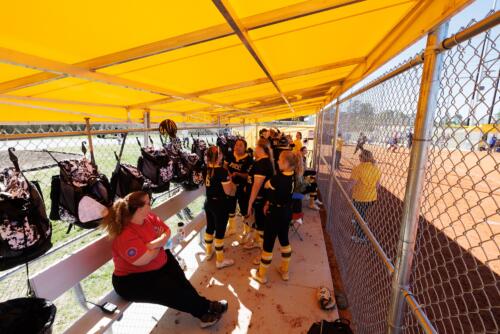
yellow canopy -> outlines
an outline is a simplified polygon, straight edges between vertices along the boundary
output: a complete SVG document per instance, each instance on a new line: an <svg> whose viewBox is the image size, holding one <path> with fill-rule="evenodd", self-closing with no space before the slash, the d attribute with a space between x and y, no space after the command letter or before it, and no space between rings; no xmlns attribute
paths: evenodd
<svg viewBox="0 0 500 334"><path fill-rule="evenodd" d="M144 111L149 111L152 123L169 117L180 122L221 123L252 123L312 114L469 3L470 0L228 0L193 0L189 1L147 0L138 1L88 0L83 2L62 0L3 1L0 13L0 123L53 122L82 122L84 117L91 117L91 122L142 122Z"/></svg>

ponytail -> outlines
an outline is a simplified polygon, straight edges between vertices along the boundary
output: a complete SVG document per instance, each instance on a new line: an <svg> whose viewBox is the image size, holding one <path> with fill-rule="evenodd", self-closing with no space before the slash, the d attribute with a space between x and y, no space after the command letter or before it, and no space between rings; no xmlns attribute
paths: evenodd
<svg viewBox="0 0 500 334"><path fill-rule="evenodd" d="M303 175L303 165L302 158L299 153L291 151L283 151L281 154L288 164L293 170L294 171L296 176L298 177Z"/></svg>
<svg viewBox="0 0 500 334"><path fill-rule="evenodd" d="M117 199L113 204L111 208L108 209L108 214L102 221L100 227L106 231L110 239L113 239L121 233L126 225L130 220L137 210L145 205L143 198L147 196L149 201L149 194L143 191L137 191L129 194L124 198Z"/></svg>
<svg viewBox="0 0 500 334"><path fill-rule="evenodd" d="M266 139L265 139L262 138L257 141L256 147L261 147L267 155L268 155L271 162L272 167L273 171L273 175L276 175L275 165L274 161L274 157L272 149L271 149L269 141Z"/></svg>
<svg viewBox="0 0 500 334"><path fill-rule="evenodd" d="M213 166L217 165L219 162L221 154L219 146L210 146L207 151L206 154L207 173L209 178L213 177L214 170Z"/></svg>

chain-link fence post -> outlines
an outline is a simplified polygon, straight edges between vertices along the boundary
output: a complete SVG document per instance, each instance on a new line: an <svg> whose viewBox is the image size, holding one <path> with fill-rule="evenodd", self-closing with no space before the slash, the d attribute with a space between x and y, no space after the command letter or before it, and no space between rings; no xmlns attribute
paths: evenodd
<svg viewBox="0 0 500 334"><path fill-rule="evenodd" d="M338 98L335 105L335 111L334 115L332 141L332 160L330 166L330 174L328 198L324 208L327 208L327 224L329 225L331 222L332 211L331 208L332 195L333 185L335 174L335 170L336 148L338 129L339 118L340 110L340 104Z"/></svg>
<svg viewBox="0 0 500 334"><path fill-rule="evenodd" d="M440 84L439 78L442 66L442 55L438 52L441 42L445 39L448 29L448 22L441 25L428 35L424 58L424 63L415 123L414 138L414 143L411 150L407 181L405 192L401 224L400 239L398 244L397 261L392 279L391 297L388 315L388 334L401 333L404 314L404 296L403 289L408 289L414 255L422 193L425 179L425 172L427 157L437 100ZM432 332L431 328L423 328L428 332Z"/></svg>

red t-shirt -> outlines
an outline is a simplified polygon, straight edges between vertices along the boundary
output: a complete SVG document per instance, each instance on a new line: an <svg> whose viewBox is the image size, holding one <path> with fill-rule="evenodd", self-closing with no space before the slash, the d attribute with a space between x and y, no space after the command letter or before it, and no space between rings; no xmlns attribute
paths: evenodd
<svg viewBox="0 0 500 334"><path fill-rule="evenodd" d="M115 268L113 273L117 276L124 276L130 274L156 270L164 266L167 261L166 253L161 249L157 256L147 264L142 266L137 266L132 263L139 259L148 249L147 244L160 236L164 231L170 236L170 230L168 226L162 222L160 218L151 212L145 219L143 225L128 223L120 234L113 240L112 247L113 260Z"/></svg>

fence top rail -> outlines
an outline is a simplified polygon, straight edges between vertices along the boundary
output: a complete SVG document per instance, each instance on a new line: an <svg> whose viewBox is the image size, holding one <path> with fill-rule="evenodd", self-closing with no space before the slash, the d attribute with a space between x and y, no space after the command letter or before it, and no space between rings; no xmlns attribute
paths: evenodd
<svg viewBox="0 0 500 334"><path fill-rule="evenodd" d="M443 40L440 47L435 51L439 53L450 49L456 46L462 42L470 39L494 27L500 23L500 11L492 12L487 17L447 38ZM424 62L424 56L423 51L414 57L385 74L343 98L339 98L339 103L343 103L364 92L408 70Z"/></svg>
<svg viewBox="0 0 500 334"><path fill-rule="evenodd" d="M139 128L117 129L89 130L91 131L82 130L76 131L45 132L37 133L22 133L4 134L0 134L0 140L30 139L35 138L59 137L76 136L98 135L130 133L154 132L159 130L155 127L150 127L148 128ZM215 125L182 127L178 127L178 130L188 130L209 129L232 128L236 128L240 125L232 125L222 126Z"/></svg>

